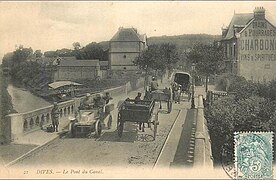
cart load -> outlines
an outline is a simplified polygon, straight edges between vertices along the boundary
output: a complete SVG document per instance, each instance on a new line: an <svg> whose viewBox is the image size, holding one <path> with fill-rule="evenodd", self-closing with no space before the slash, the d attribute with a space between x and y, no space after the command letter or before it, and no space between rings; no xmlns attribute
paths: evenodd
<svg viewBox="0 0 276 180"><path fill-rule="evenodd" d="M158 123L159 125L158 118L158 109L155 108L155 101L143 100L136 101L133 99L126 99L125 101L121 103L118 107L118 116L117 123L118 137L122 137L125 122L134 122L140 125L143 123L153 124L154 129L153 130L153 135L154 139L156 138L157 128Z"/></svg>

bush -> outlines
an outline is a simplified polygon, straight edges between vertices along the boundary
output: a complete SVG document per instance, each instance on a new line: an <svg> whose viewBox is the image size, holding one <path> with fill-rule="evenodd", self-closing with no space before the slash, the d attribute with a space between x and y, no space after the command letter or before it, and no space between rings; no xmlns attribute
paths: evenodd
<svg viewBox="0 0 276 180"><path fill-rule="evenodd" d="M218 81L218 88L222 88L226 78L230 82L228 92L234 92L233 94L216 100L212 105L205 109L205 116L208 123L208 128L210 133L210 137L212 141L212 148L214 160L215 163L219 163L222 147L227 147L229 152L233 152L233 136L234 132L245 131L276 131L276 81L272 81L267 84L254 83L250 81L246 81L243 77L235 76L223 76ZM274 152L276 149L274 145Z"/></svg>

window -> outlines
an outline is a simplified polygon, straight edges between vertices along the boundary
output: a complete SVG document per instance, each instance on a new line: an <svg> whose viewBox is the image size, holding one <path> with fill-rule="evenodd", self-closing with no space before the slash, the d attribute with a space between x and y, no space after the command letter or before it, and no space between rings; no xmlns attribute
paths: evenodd
<svg viewBox="0 0 276 180"><path fill-rule="evenodd" d="M122 56L125 58L123 59L126 59L126 55Z"/></svg>

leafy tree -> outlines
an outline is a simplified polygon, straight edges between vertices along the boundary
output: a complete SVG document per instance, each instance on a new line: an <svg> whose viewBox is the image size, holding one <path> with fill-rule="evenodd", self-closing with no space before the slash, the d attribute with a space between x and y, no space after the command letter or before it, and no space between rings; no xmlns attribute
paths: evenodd
<svg viewBox="0 0 276 180"><path fill-rule="evenodd" d="M34 53L35 57L38 58L42 57L43 53L42 54L41 50L36 50Z"/></svg>
<svg viewBox="0 0 276 180"><path fill-rule="evenodd" d="M214 44L204 45L206 44L195 44L191 50L187 54L188 61L191 63L195 63L196 65L196 71L198 71L201 75L205 76L206 82L206 93L208 90L208 79L210 75L214 75L219 73L222 72L223 68L223 52L222 47L218 46Z"/></svg>
<svg viewBox="0 0 276 180"><path fill-rule="evenodd" d="M58 56L56 52L57 51L46 51L45 53L44 51L44 56L47 57L57 57Z"/></svg>
<svg viewBox="0 0 276 180"><path fill-rule="evenodd" d="M164 69L164 66L168 68L169 72L169 77L172 71L172 67L179 61L179 55L177 51L176 46L173 44L165 43L160 45L161 64L161 67L158 68L162 70Z"/></svg>
<svg viewBox="0 0 276 180"><path fill-rule="evenodd" d="M72 44L74 48L74 50L78 50L82 47L81 46L79 42L75 42Z"/></svg>
<svg viewBox="0 0 276 180"><path fill-rule="evenodd" d="M101 46L97 43L96 42L92 42L87 45L82 49L81 50L85 59L98 59L102 61L103 59L104 61L104 51Z"/></svg>
<svg viewBox="0 0 276 180"><path fill-rule="evenodd" d="M135 58L136 59L132 62L136 65L141 69L145 71L146 72L145 81L145 87L144 87L145 89L148 83L148 74L151 69L155 69L160 68L161 64L160 62L158 66L157 64L159 63L156 63L158 58L160 61L160 50L158 46L156 45L151 45L147 47L149 48L148 49L142 52L139 57Z"/></svg>

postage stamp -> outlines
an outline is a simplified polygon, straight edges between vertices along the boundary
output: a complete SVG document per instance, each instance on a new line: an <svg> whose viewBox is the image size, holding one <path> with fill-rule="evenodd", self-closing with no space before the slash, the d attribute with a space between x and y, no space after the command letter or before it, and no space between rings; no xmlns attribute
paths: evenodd
<svg viewBox="0 0 276 180"><path fill-rule="evenodd" d="M235 162L236 175L236 179L273 179L273 169L272 165L273 157L273 132L235 132L234 138Z"/></svg>

